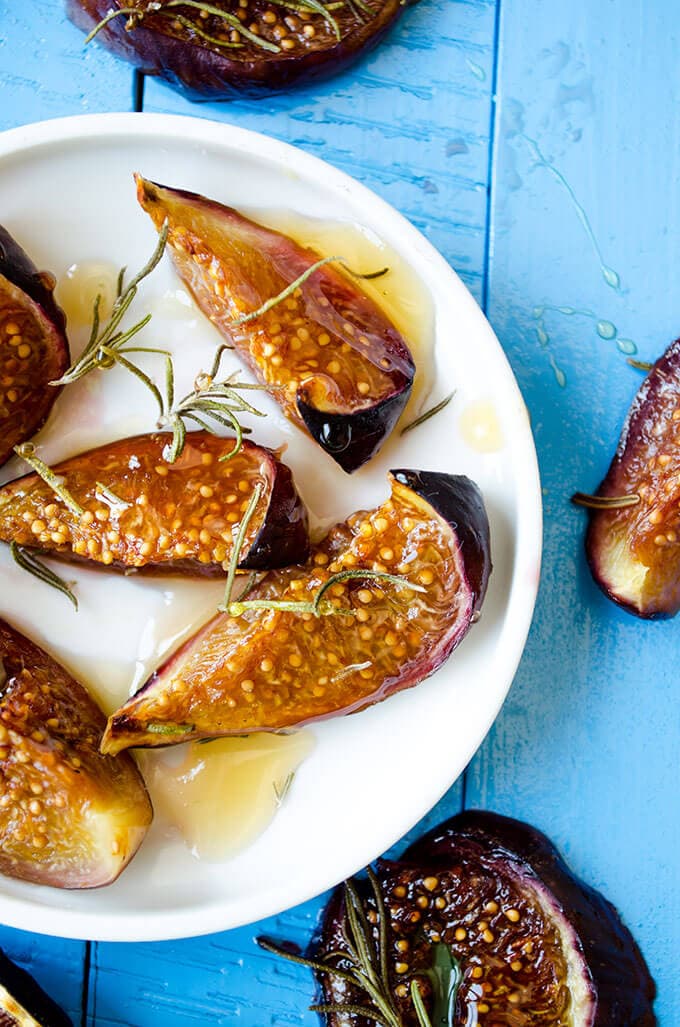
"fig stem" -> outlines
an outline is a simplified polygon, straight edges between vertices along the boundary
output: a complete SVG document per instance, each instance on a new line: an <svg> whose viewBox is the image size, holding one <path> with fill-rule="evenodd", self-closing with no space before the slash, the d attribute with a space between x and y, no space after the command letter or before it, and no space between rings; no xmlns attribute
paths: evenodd
<svg viewBox="0 0 680 1027"><path fill-rule="evenodd" d="M575 505L596 510L613 510L631 507L638 505L641 501L641 497L636 493L618 496L600 496L588 494L581 492L576 492L571 497L571 502Z"/></svg>
<svg viewBox="0 0 680 1027"><path fill-rule="evenodd" d="M40 561L35 554L13 541L10 544L10 552L14 560L21 569L29 573L44 583L59 591L67 597L77 612L78 608L78 601L68 584Z"/></svg>

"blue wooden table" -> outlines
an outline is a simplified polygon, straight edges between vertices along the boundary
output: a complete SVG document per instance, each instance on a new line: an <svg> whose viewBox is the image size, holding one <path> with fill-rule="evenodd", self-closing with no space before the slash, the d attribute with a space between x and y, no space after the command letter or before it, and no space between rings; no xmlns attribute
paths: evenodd
<svg viewBox="0 0 680 1027"><path fill-rule="evenodd" d="M275 135L315 153L360 179L406 214L445 255L485 309L511 361L531 414L542 470L546 519L544 571L534 625L512 692L493 730L463 776L426 820L430 825L464 807L485 807L530 820L553 836L577 872L612 898L639 939L659 986L658 1014L663 1027L680 1023L680 806L677 793L680 708L677 692L678 622L642 624L610 605L593 586L582 557L583 516L567 502L575 488L594 489L608 464L625 410L640 381L625 356L653 359L679 330L680 20L676 0L421 0L383 47L358 67L321 88L265 101L193 106L153 79L135 85L132 71L95 46L83 51L82 36L65 21L58 0L0 0L0 128L71 113L137 109L190 114L227 121ZM0 930L0 944L36 974L79 1024L139 1027L236 1023L253 1027L315 1024L306 1007L313 989L306 971L273 962L254 947L253 936L261 932L306 941L322 904L320 899L256 927L179 943L122 945L52 941L30 933Z"/></svg>

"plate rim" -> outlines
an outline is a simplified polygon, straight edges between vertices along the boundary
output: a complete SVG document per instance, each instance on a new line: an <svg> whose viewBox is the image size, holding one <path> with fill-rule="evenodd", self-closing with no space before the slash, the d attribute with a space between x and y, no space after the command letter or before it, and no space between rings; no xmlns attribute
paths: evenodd
<svg viewBox="0 0 680 1027"><path fill-rule="evenodd" d="M28 155L30 151L87 139L92 145L97 139L142 138L147 143L160 137L242 148L250 156L293 169L304 177L321 175L325 188L338 190L370 205L398 228L407 245L412 243L434 274L448 276L462 298L474 307L480 327L494 347L505 386L514 395L527 418L523 474L527 487L518 506L518 525L514 536L515 554L506 613L513 621L512 647L506 642L505 681L496 704L490 705L482 736L466 747L455 762L462 767L450 781L429 791L418 821L440 801L481 746L502 707L514 681L532 622L539 585L543 542L542 493L537 455L528 415L519 386L503 348L481 308L447 260L404 215L362 183L336 167L298 147L268 135L222 121L195 116L134 112L114 112L60 117L13 128L0 133L0 162ZM0 886L0 916L6 925L51 936L81 940L138 942L172 940L201 936L250 924L308 901L362 868L367 863L351 860L338 878L319 885L319 875L310 875L290 885L286 896L266 890L245 899L231 897L208 908L154 910L132 919L127 911L118 917L95 910L64 909L27 898L3 893ZM521 595L515 595L518 567L536 567L535 581L524 581ZM410 816L394 838L393 829L375 857L395 843L414 826Z"/></svg>

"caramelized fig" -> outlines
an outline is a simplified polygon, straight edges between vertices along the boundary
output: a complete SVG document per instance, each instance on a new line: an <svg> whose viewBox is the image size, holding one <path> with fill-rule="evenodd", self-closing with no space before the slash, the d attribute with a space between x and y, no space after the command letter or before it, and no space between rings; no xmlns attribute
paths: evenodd
<svg viewBox="0 0 680 1027"><path fill-rule="evenodd" d="M379 967L378 940L382 929L386 941L388 993L403 1027L419 1025L412 1001L411 982L415 980L429 1014L441 1003L441 978L432 969L442 949L457 962L460 972L454 1007L444 1020L434 1017L432 1024L530 1027L652 1027L657 1023L653 1010L655 987L640 951L611 903L573 876L547 837L528 825L487 812L469 811L452 818L415 843L398 862L379 862L375 880L382 907L383 922L373 888L357 883L370 921L368 947ZM334 893L327 907L316 957L346 971L353 967L347 941L353 937L346 904L352 897L341 888ZM340 1008L327 1014L328 1027L370 1027L374 1019L346 1012L347 1005L375 1007L355 984L331 973L319 974L325 1001Z"/></svg>
<svg viewBox="0 0 680 1027"><path fill-rule="evenodd" d="M271 572L248 595L235 616L220 614L183 645L109 721L102 751L113 753L132 746L159 746L196 738L284 730L329 717L354 712L416 684L436 670L463 638L484 598L490 567L489 532L485 509L477 487L467 477L401 470L392 472L392 497L372 512L355 514L334 529L314 548L306 566ZM311 599L327 584L326 604L316 617L301 600ZM399 581L378 579L382 572L392 572Z"/></svg>
<svg viewBox="0 0 680 1027"><path fill-rule="evenodd" d="M59 391L48 383L60 377L69 365L69 349L65 331L65 317L53 298L54 280L46 273L40 273L25 252L6 230L0 225L0 466L11 456L14 446L27 440L39 430L47 419Z"/></svg>
<svg viewBox="0 0 680 1027"><path fill-rule="evenodd" d="M73 1027L72 1021L42 989L31 975L12 961L0 949L0 1027Z"/></svg>
<svg viewBox="0 0 680 1027"><path fill-rule="evenodd" d="M611 508L591 510L586 540L586 553L595 580L607 595L621 606L643 618L659 618L674 616L680 608L680 382L680 340L676 340L654 366L636 395L625 422L617 450L608 472L596 495L609 500Z"/></svg>
<svg viewBox="0 0 680 1027"><path fill-rule="evenodd" d="M291 471L269 450L245 441L237 454L221 461L233 448L236 440L217 437L203 430L189 433L182 453L175 463L167 463L162 456L171 436L163 433L122 439L66 460L53 468L83 512L72 511L35 472L0 487L0 540L35 548L69 560L86 560L116 569L221 576L232 552L234 524L238 524L257 484L263 491L243 544L239 568L258 570L304 561L309 549L306 512L293 483Z"/></svg>
<svg viewBox="0 0 680 1027"><path fill-rule="evenodd" d="M404 10L407 0L341 0L325 9L318 3L296 0L271 3L267 0L252 0L240 5L234 0L215 0L202 11L174 0L155 3L144 0L66 0L66 13L77 26L89 33L111 13L123 10L101 29L98 39L112 52L128 60L147 74L160 76L193 99L226 99L238 94L260 95L286 89L301 82L325 78L339 71L377 43Z"/></svg>
<svg viewBox="0 0 680 1027"><path fill-rule="evenodd" d="M319 262L319 255L278 232L266 228L242 216L237 211L193 193L169 189L137 177L138 199L159 229L167 218L169 225L168 248L179 275L192 292L198 304L277 401L288 418L306 431L346 472L353 472L375 454L395 425L408 399L416 369L405 341L385 315L336 262L317 267L289 296L253 319L239 323L286 290Z"/></svg>
<svg viewBox="0 0 680 1027"><path fill-rule="evenodd" d="M152 819L152 809L141 777L131 757L115 759L100 755L99 746L106 719L84 688L43 650L0 619L0 871L9 876L59 888L93 888L114 882L135 854Z"/></svg>

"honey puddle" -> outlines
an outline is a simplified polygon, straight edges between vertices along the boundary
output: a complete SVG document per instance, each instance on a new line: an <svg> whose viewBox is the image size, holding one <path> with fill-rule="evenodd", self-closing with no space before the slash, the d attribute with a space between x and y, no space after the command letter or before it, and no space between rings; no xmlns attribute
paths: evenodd
<svg viewBox="0 0 680 1027"><path fill-rule="evenodd" d="M491 453L499 451L504 445L504 440L502 432L494 405L488 401L478 401L468 406L460 416L459 425L463 439L471 448L481 453Z"/></svg>
<svg viewBox="0 0 680 1027"><path fill-rule="evenodd" d="M196 742L161 751L141 751L136 754L156 812L178 829L195 857L209 862L222 860L244 849L257 839L269 824L294 784L295 771L313 748L315 738L307 730L288 735L259 734L241 738L220 739L206 743Z"/></svg>
<svg viewBox="0 0 680 1027"><path fill-rule="evenodd" d="M375 301L404 337L414 358L416 370L411 396L402 416L402 423L407 423L420 413L434 383L434 307L429 292L402 257L367 230L351 222L335 222L308 218L290 211L262 210L251 212L253 218L292 237L301 245L310 247L323 256L337 255L345 258L347 267L362 274L369 274L387 267L389 272L380 278L357 280L358 287Z"/></svg>
<svg viewBox="0 0 680 1027"><path fill-rule="evenodd" d="M102 321L109 315L116 297L118 270L113 264L99 260L93 260L71 265L59 281L55 293L57 301L66 314L69 331L91 326L95 299L100 294L100 317Z"/></svg>

